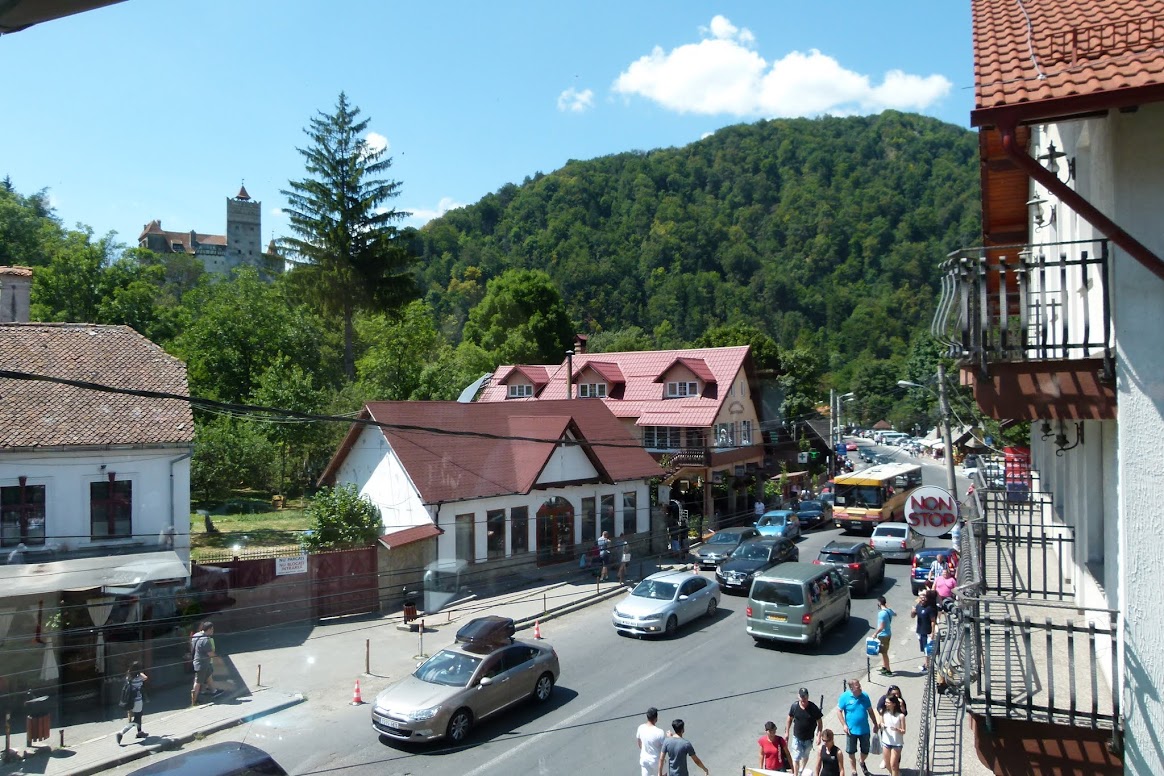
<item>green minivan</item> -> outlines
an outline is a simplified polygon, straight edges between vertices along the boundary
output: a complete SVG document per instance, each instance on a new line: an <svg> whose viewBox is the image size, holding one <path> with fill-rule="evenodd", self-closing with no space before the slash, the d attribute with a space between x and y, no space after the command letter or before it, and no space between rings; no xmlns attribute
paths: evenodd
<svg viewBox="0 0 1164 776"><path fill-rule="evenodd" d="M848 622L851 606L849 586L836 570L829 567L810 563L788 562L780 565L756 577L751 586L746 612L746 631L756 641L783 641L820 646L826 629Z"/></svg>

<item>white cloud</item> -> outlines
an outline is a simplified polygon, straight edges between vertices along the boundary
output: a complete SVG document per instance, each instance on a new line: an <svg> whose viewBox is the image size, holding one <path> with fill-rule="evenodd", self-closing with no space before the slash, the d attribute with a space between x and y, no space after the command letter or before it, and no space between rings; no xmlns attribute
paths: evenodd
<svg viewBox="0 0 1164 776"><path fill-rule="evenodd" d="M464 207L464 203L456 202L452 197L442 197L439 201L435 209L415 208L408 209L411 214L405 221L407 225L417 227L422 226L432 219L439 217L451 210Z"/></svg>
<svg viewBox="0 0 1164 776"><path fill-rule="evenodd" d="M269 209L269 215L275 217L279 217L283 215L283 210L278 207L274 207Z"/></svg>
<svg viewBox="0 0 1164 776"><path fill-rule="evenodd" d="M375 132L369 132L364 139L370 153L375 153L381 151L386 151L390 146L388 139L384 136Z"/></svg>
<svg viewBox="0 0 1164 776"><path fill-rule="evenodd" d="M618 95L644 97L678 113L721 114L743 117L783 117L880 111L884 109L923 110L947 95L953 84L939 74L924 76L890 70L878 85L871 82L870 77L844 68L837 60L814 49L804 52L792 51L770 62L754 50L755 37L748 29L735 27L728 18L716 15L707 28L700 28L705 39L666 51L659 47L630 64L616 79L612 88Z"/></svg>
<svg viewBox="0 0 1164 776"><path fill-rule="evenodd" d="M592 89L586 89L579 91L572 87L560 93L557 100L558 111L567 112L565 111L580 113L592 108L594 95Z"/></svg>

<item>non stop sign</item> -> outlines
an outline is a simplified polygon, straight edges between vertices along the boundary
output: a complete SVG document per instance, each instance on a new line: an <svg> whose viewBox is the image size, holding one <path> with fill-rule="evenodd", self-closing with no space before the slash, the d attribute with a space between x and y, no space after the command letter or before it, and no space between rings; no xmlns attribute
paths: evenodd
<svg viewBox="0 0 1164 776"><path fill-rule="evenodd" d="M910 492L906 500L904 515L906 523L920 535L928 537L940 537L950 532L959 518L959 502L947 489L935 486L922 486Z"/></svg>

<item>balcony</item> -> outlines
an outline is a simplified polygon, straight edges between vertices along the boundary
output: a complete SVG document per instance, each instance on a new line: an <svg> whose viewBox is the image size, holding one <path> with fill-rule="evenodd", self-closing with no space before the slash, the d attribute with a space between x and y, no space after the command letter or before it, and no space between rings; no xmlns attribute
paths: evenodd
<svg viewBox="0 0 1164 776"><path fill-rule="evenodd" d="M995 418L1031 419L1110 419L1115 417L1113 350L1114 340L1110 293L1110 251L1107 239L1026 245L969 248L954 252L944 266L947 272L931 332L963 361L963 379L973 385L975 396L983 411Z"/></svg>

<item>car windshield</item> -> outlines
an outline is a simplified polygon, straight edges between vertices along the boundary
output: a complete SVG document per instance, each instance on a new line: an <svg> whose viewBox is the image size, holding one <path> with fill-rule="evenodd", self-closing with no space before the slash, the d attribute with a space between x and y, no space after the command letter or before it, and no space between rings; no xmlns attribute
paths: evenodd
<svg viewBox="0 0 1164 776"><path fill-rule="evenodd" d="M787 518L783 515L778 515L776 516L766 516L762 517L759 524L762 526L781 526L785 524Z"/></svg>
<svg viewBox="0 0 1164 776"><path fill-rule="evenodd" d="M414 671L413 676L422 681L435 684L457 687L463 687L468 684L482 659L447 650L441 650L423 663Z"/></svg>
<svg viewBox="0 0 1164 776"><path fill-rule="evenodd" d="M710 544L738 544L740 534L728 533L716 533L711 536L707 543Z"/></svg>
<svg viewBox="0 0 1164 776"><path fill-rule="evenodd" d="M769 545L760 543L745 543L730 555L733 559L756 560L767 560L769 553Z"/></svg>
<svg viewBox="0 0 1164 776"><path fill-rule="evenodd" d="M877 486L852 485L846 486L842 485L837 487L836 502L848 506L877 508L883 505L881 488Z"/></svg>
<svg viewBox="0 0 1164 776"><path fill-rule="evenodd" d="M674 598L678 586L674 583L657 580L646 579L639 583L632 592L632 596L655 599L666 600L670 600Z"/></svg>
<svg viewBox="0 0 1164 776"><path fill-rule="evenodd" d="M813 500L808 501L802 501L799 507L800 511L822 511L822 502Z"/></svg>
<svg viewBox="0 0 1164 776"><path fill-rule="evenodd" d="M906 536L906 526L881 526L877 528L875 536L880 537L889 537L902 538Z"/></svg>
<svg viewBox="0 0 1164 776"><path fill-rule="evenodd" d="M751 597L758 602L794 606L804 605L803 589L800 584L784 582L771 582L760 580L755 583L751 591Z"/></svg>
<svg viewBox="0 0 1164 776"><path fill-rule="evenodd" d="M828 563L849 563L855 560L854 556L849 553L841 552L835 552L821 551L819 558L820 561Z"/></svg>

